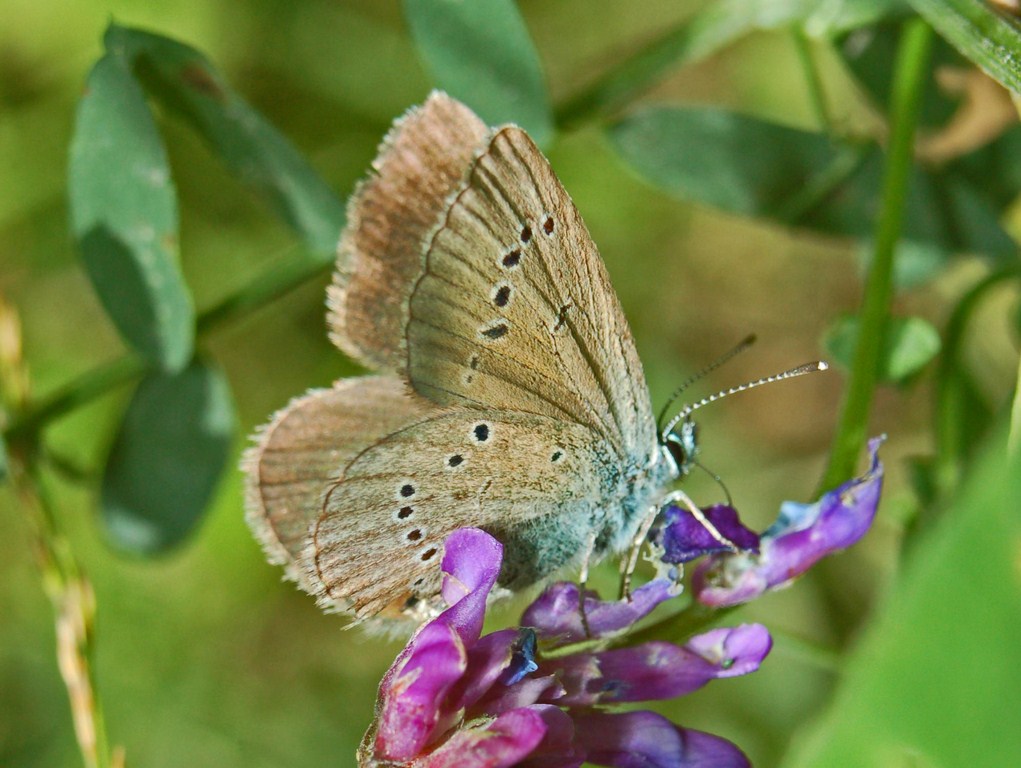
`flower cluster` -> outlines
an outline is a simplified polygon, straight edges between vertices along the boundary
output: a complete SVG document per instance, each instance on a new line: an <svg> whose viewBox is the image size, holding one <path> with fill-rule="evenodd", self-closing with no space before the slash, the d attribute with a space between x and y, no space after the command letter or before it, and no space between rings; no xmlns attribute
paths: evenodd
<svg viewBox="0 0 1021 768"><path fill-rule="evenodd" d="M442 596L448 609L420 627L380 683L374 720L358 752L361 767L466 768L571 768L586 763L623 768L737 767L750 765L739 748L719 736L680 727L653 711L618 711L615 705L683 696L717 679L755 672L772 647L768 630L756 624L714 629L688 639L684 644L654 641L628 646L619 644L630 628L679 590L671 578L656 578L634 591L628 600L605 601L569 582L554 583L525 610L520 626L481 635L487 599L499 575L503 555L501 543L480 529L464 528L449 536L444 547ZM705 554L694 579L696 599L708 606L732 605L787 583L823 556L850 545L864 534L874 516L882 480L882 467L875 455L880 441L871 441L871 470L828 494L814 505L784 505L779 521L759 537L742 526L732 508L716 507L694 513L671 507L653 542L667 568Z"/></svg>

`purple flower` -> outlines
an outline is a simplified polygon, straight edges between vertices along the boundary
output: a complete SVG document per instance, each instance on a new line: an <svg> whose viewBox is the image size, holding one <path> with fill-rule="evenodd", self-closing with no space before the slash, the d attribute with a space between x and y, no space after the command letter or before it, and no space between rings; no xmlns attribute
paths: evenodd
<svg viewBox="0 0 1021 768"><path fill-rule="evenodd" d="M680 727L650 711L607 711L620 704L674 698L694 691L715 679L755 672L772 647L767 629L756 624L710 630L681 645L659 641L617 646L623 635L664 601L680 593L678 565L704 555L693 577L695 599L711 607L735 605L788 583L820 559L860 540L874 519L884 472L877 455L881 437L869 442L871 465L866 475L843 484L812 505L784 503L779 520L759 537L742 525L733 507L719 505L694 512L671 505L650 539L668 574L636 589L626 601L601 601L595 593L564 582L551 585L525 610L520 626L481 635L487 598L500 573L502 545L484 531L468 528L453 533L445 543L442 595L449 608L417 631L380 683L375 718L358 752L361 767L464 768L575 768L585 762L621 768L723 768L749 765L739 748L719 737Z"/></svg>
<svg viewBox="0 0 1021 768"><path fill-rule="evenodd" d="M621 767L747 766L747 760L737 747L721 738L676 726L658 714L642 711L620 713L603 711L605 705L682 696L716 679L755 671L771 647L768 632L758 624L714 630L690 639L685 645L654 641L631 647L581 651L546 659L537 654L537 647L556 648L581 639L606 638L624 631L676 591L670 580L656 580L635 591L632 602L602 602L591 593L585 593L586 620L592 635L586 636L579 615L577 585L555 583L525 612L524 629L507 629L480 636L486 600L500 570L503 549L493 537L476 529L462 529L448 537L443 561L445 612L419 629L380 683L375 720L358 752L361 766L388 766L490 768L517 765L535 768L570 768L586 762Z"/></svg>
<svg viewBox="0 0 1021 768"><path fill-rule="evenodd" d="M663 511L663 521L649 539L662 549L661 561L668 564L684 563L704 555L720 552L748 551L757 552L759 547L759 536L742 524L735 509L725 505L716 505L699 510L705 520L700 520L686 508L670 505Z"/></svg>
<svg viewBox="0 0 1021 768"><path fill-rule="evenodd" d="M849 481L829 492L813 504L784 502L778 520L761 535L759 552L724 552L712 555L697 567L692 581L695 598L706 606L717 607L735 605L755 598L767 591L785 586L821 559L856 543L870 527L877 509L883 480L883 466L877 456L883 437L869 440L870 468L863 476Z"/></svg>

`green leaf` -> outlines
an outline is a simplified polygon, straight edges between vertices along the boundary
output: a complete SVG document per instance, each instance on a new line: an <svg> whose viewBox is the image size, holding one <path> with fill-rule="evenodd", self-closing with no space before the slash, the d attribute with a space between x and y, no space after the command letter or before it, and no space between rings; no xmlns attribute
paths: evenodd
<svg viewBox="0 0 1021 768"><path fill-rule="evenodd" d="M808 11L802 21L804 29L811 35L836 35L875 24L885 19L904 16L910 13L910 7L907 0L841 0L837 2L814 2L809 4Z"/></svg>
<svg viewBox="0 0 1021 768"><path fill-rule="evenodd" d="M998 768L1016 763L1021 750L1021 707L1014 706L1021 686L1021 590L1017 558L1021 543L1021 516L1017 516L1017 500L1021 495L1021 453L1006 451L1002 432L986 445L959 495L937 524L918 540L898 582L843 670L833 705L783 764L789 768L813 766L961 766Z"/></svg>
<svg viewBox="0 0 1021 768"><path fill-rule="evenodd" d="M165 151L142 93L121 56L107 54L92 69L78 109L70 152L69 185L71 224L88 273L101 302L124 339L147 360L167 370L178 370L191 358L194 335L194 310L177 261L178 238L176 198Z"/></svg>
<svg viewBox="0 0 1021 768"><path fill-rule="evenodd" d="M755 31L780 29L798 24L811 36L836 35L874 22L879 19L904 13L907 7L906 0L845 0L821 3L817 0L719 0L710 3L677 26L600 77L556 108L556 123L562 127L570 126L588 119L612 114L628 104L669 72L685 65L703 60Z"/></svg>
<svg viewBox="0 0 1021 768"><path fill-rule="evenodd" d="M5 482L9 474L9 462L7 453L6 444L3 438L2 434L0 434L0 482Z"/></svg>
<svg viewBox="0 0 1021 768"><path fill-rule="evenodd" d="M404 10L412 36L437 86L471 106L490 126L513 122L523 127L540 146L548 143L553 137L553 123L548 94L539 58L527 29L514 3L509 0L404 0Z"/></svg>
<svg viewBox="0 0 1021 768"><path fill-rule="evenodd" d="M840 41L839 50L844 61L859 83L870 96L874 106L883 112L890 101L892 84L890 65L894 59L900 32L900 24L887 23L868 28L856 29ZM939 68L949 66L962 66L966 64L954 48L938 37L934 43L929 65L930 75L924 84L919 121L920 126L933 127L945 124L959 107L961 99L961 94L951 95L941 88L933 75Z"/></svg>
<svg viewBox="0 0 1021 768"><path fill-rule="evenodd" d="M921 370L939 353L941 346L940 336L936 328L926 320L916 317L903 318L892 318L889 322L880 357L878 378L881 382L902 383ZM858 319L853 316L842 316L831 328L824 343L830 356L846 368L851 367L858 336Z"/></svg>
<svg viewBox="0 0 1021 768"><path fill-rule="evenodd" d="M611 126L609 136L618 154L643 177L669 194L703 203L737 214L770 218L783 224L862 239L873 235L884 159L878 146L833 142L826 135L785 126L715 108L652 107L638 110ZM914 167L907 195L902 248L931 252L925 262L939 265L955 252L979 253L1000 260L1013 259L1018 247L999 225L999 211L1008 204L1007 196L988 191L971 179L981 175L965 163L970 157L937 172ZM1004 185L990 183L991 191Z"/></svg>
<svg viewBox="0 0 1021 768"><path fill-rule="evenodd" d="M235 427L234 411L228 382L219 369L198 360L178 374L152 373L142 380L132 398L114 442L104 474L101 492L102 517L111 540L120 548L138 554L154 554L178 544L195 528L205 509L228 458Z"/></svg>
<svg viewBox="0 0 1021 768"><path fill-rule="evenodd" d="M616 150L640 175L671 194L701 202L738 214L790 218L784 211L785 204L820 179L820 172L833 162L838 151L824 136L714 108L651 107L637 111L610 127L610 137Z"/></svg>
<svg viewBox="0 0 1021 768"><path fill-rule="evenodd" d="M344 204L291 144L256 111L231 89L219 72L203 55L191 47L167 38L139 30L112 25L104 36L107 50L122 56L129 62L149 93L185 119L240 181L251 189L304 240L308 247L326 260L332 260L345 218Z"/></svg>
<svg viewBox="0 0 1021 768"><path fill-rule="evenodd" d="M995 10L991 3L980 0L910 0L912 6L943 37L958 49L962 54L1011 91L1021 94L1021 20L1008 13Z"/></svg>

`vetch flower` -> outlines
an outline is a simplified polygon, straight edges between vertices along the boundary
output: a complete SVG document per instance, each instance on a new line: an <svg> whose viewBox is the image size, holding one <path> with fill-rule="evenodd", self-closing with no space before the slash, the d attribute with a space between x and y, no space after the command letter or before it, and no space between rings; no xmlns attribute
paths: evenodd
<svg viewBox="0 0 1021 768"><path fill-rule="evenodd" d="M746 766L749 762L736 746L719 737L679 727L652 711L610 712L602 707L628 702L671 698L694 691L714 679L752 673L771 649L769 633L760 624L716 629L690 639L685 645L654 641L630 647L608 648L605 639L620 634L677 591L673 582L661 578L635 590L631 601L603 602L590 592L584 594L588 636L580 619L577 584L554 584L524 613L524 627L480 635L486 600L502 563L502 548L494 538L477 529L461 529L447 538L442 566L447 610L418 630L380 683L375 719L358 754L361 766L500 768L507 765L540 768L572 768L585 762L620 767ZM587 639L598 648L569 653L568 644ZM563 654L543 659L539 649L559 649Z"/></svg>
<svg viewBox="0 0 1021 768"><path fill-rule="evenodd" d="M878 457L878 450L884 438L880 437L869 440L870 467L863 476L853 479L826 493L814 504L784 502L778 520L760 536L759 552L723 552L712 555L697 566L693 579L693 591L697 600L707 606L721 607L739 604L755 598L767 591L785 586L821 559L856 543L870 527L877 509L883 481L883 466Z"/></svg>
<svg viewBox="0 0 1021 768"><path fill-rule="evenodd" d="M662 549L660 559L667 564L681 564L708 554L719 552L734 552L738 551L757 552L759 548L759 536L742 524L735 509L726 505L716 505L699 510L704 520L700 520L688 509L670 504L663 513L663 520L649 537L651 542Z"/></svg>

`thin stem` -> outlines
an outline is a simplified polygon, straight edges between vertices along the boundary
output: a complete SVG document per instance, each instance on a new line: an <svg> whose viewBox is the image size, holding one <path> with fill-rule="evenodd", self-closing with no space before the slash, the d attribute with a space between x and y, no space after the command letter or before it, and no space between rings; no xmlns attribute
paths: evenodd
<svg viewBox="0 0 1021 768"><path fill-rule="evenodd" d="M815 60L811 46L811 42L802 29L798 27L793 32L795 47L806 81L809 99L817 120L827 133L832 134L834 130L834 124L830 113L824 88Z"/></svg>
<svg viewBox="0 0 1021 768"><path fill-rule="evenodd" d="M77 742L86 768L115 768L122 763L120 752L110 750L94 669L94 624L96 605L92 585L82 572L66 538L60 530L46 486L32 456L26 461L17 461L14 473L15 484L25 509L31 514L37 530L36 549L44 586L54 610L57 660L61 675L67 689Z"/></svg>
<svg viewBox="0 0 1021 768"><path fill-rule="evenodd" d="M1021 278L1021 266L1011 265L986 276L968 291L956 305L948 321L945 333L945 343L936 375L934 480L939 494L944 497L956 488L961 474L961 461L965 452L964 419L960 411L963 394L962 374L960 370L960 353L965 343L968 323L974 311L988 292L1004 282Z"/></svg>
<svg viewBox="0 0 1021 768"><path fill-rule="evenodd" d="M930 59L932 32L924 21L913 19L905 24L900 40L895 67L890 109L891 139L883 184L880 213L876 228L874 253L866 282L860 317L859 333L849 381L829 462L821 483L822 490L834 487L854 474L859 453L866 440L869 413L876 386L880 356L893 293L894 252L902 230L909 177L912 166L914 138L920 102Z"/></svg>
<svg viewBox="0 0 1021 768"><path fill-rule="evenodd" d="M796 19L796 11L771 10L766 21L758 11L748 9L746 0L720 0L687 19L679 25L605 73L575 96L567 100L555 109L555 119L559 128L563 129L608 116L630 103L677 66L702 59L752 31L765 26L774 26ZM782 18L786 12L790 18Z"/></svg>
<svg viewBox="0 0 1021 768"><path fill-rule="evenodd" d="M197 321L197 333L201 335L210 331L235 318L246 315L286 294L308 281L319 276L333 265L335 257L321 258L306 255L284 263L257 277L236 293L229 296L200 314Z"/></svg>
<svg viewBox="0 0 1021 768"><path fill-rule="evenodd" d="M869 157L868 147L848 144L840 149L828 166L808 180L804 187L782 202L775 212L775 217L781 221L797 224L829 199L858 171Z"/></svg>
<svg viewBox="0 0 1021 768"><path fill-rule="evenodd" d="M14 418L4 435L8 442L14 443L36 434L41 427L140 376L146 369L145 361L133 356L126 355L103 364L80 376L37 403L28 407Z"/></svg>
<svg viewBox="0 0 1021 768"><path fill-rule="evenodd" d="M1021 446L1021 359L1019 359L1016 387L1012 404L1008 437L1008 450L1015 455Z"/></svg>
<svg viewBox="0 0 1021 768"><path fill-rule="evenodd" d="M628 635L623 639L630 645L636 645L645 642L657 640L665 640L673 642L681 642L707 627L715 624L735 609L731 607L723 608L710 608L694 600L678 612Z"/></svg>
<svg viewBox="0 0 1021 768"><path fill-rule="evenodd" d="M18 414L4 432L4 437L9 444L22 441L36 434L43 426L141 376L149 369L146 362L133 355L126 355L94 368ZM304 256L272 269L253 280L241 289L202 313L197 320L197 332L201 337L229 321L247 314L289 292L299 285L323 273L333 262Z"/></svg>

